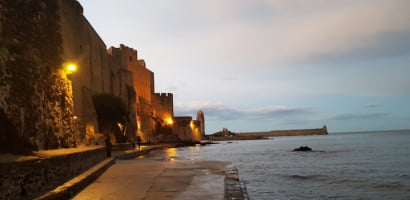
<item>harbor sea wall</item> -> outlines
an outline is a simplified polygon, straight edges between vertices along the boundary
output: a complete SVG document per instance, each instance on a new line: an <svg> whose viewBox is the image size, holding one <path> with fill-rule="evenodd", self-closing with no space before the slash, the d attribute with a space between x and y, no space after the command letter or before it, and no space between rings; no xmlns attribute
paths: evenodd
<svg viewBox="0 0 410 200"><path fill-rule="evenodd" d="M241 136L254 136L265 137L284 136L298 136L317 135L327 135L328 133L326 126L322 127L324 128L311 129L307 129L287 130L275 130L264 132L245 132L239 133L236 135Z"/></svg>

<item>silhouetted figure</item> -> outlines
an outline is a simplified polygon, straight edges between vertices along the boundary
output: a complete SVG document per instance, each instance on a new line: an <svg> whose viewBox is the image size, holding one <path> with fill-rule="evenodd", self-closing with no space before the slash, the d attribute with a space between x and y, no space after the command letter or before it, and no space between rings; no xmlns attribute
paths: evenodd
<svg viewBox="0 0 410 200"><path fill-rule="evenodd" d="M112 144L109 136L107 135L105 140L105 144L106 148L107 157L111 157Z"/></svg>
<svg viewBox="0 0 410 200"><path fill-rule="evenodd" d="M141 139L140 136L137 136L136 140L137 139L138 148L140 148L141 143Z"/></svg>

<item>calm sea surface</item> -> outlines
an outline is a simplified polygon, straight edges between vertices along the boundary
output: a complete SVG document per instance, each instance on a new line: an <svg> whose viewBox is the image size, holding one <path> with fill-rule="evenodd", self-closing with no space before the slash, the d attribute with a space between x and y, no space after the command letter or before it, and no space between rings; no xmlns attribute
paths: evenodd
<svg viewBox="0 0 410 200"><path fill-rule="evenodd" d="M277 137L266 140L240 141L224 142L212 145L171 149L153 156L161 156L165 159L186 159L231 161L239 171L240 177L246 185L250 199L386 199L410 199L410 131L392 131L386 132L336 133L325 136L311 136ZM310 146L314 152L292 152L293 149L300 146Z"/></svg>

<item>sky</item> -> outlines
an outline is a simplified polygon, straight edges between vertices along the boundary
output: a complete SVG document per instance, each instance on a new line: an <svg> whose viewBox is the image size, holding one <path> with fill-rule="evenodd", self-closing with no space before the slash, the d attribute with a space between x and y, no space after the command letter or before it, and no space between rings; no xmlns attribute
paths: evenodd
<svg viewBox="0 0 410 200"><path fill-rule="evenodd" d="M170 92L174 94L174 111L176 116L191 116L195 118L198 110L203 109L206 122L206 133L210 134L225 128L235 132L264 131L288 129L320 128L326 125L329 132L339 132L410 129L410 11L410 1L406 0L211 0L204 1L186 0L116 0L79 0L84 9L84 14L108 47L124 44L137 50L139 58L145 60L147 67L155 73L155 92Z"/></svg>

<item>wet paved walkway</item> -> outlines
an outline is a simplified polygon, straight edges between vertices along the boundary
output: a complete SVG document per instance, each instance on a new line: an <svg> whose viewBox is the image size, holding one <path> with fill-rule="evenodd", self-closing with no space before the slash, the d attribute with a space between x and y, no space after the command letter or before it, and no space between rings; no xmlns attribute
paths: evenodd
<svg viewBox="0 0 410 200"><path fill-rule="evenodd" d="M73 199L134 199L194 199L198 200L203 199L224 199L225 189L225 178L231 172L232 166L229 162L209 161L161 161L145 159L134 159L132 160L117 160L115 165L112 166L106 171L95 181L75 196Z"/></svg>

